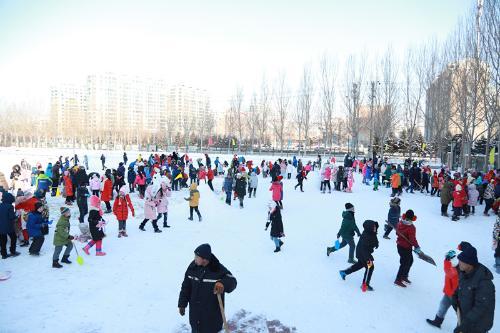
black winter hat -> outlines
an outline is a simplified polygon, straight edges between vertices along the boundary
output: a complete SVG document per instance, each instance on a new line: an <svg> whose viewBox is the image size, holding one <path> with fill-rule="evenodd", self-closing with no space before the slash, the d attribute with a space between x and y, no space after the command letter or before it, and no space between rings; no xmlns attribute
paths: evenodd
<svg viewBox="0 0 500 333"><path fill-rule="evenodd" d="M468 264L474 266L478 264L477 251L473 246L469 244L468 246L462 246L462 252L457 256L458 260Z"/></svg>
<svg viewBox="0 0 500 333"><path fill-rule="evenodd" d="M404 219L411 221L415 221L416 219L416 217L413 210L409 209L409 211L408 209L404 215Z"/></svg>
<svg viewBox="0 0 500 333"><path fill-rule="evenodd" d="M37 210L44 205L40 202L36 202L34 208L35 206L35 210Z"/></svg>
<svg viewBox="0 0 500 333"><path fill-rule="evenodd" d="M204 259L208 259L207 260L211 259L211 248L209 244L207 243L203 244L202 244L195 249L194 253L198 256Z"/></svg>
<svg viewBox="0 0 500 333"><path fill-rule="evenodd" d="M345 209L348 210L354 208L354 206L350 203L346 203L345 205Z"/></svg>

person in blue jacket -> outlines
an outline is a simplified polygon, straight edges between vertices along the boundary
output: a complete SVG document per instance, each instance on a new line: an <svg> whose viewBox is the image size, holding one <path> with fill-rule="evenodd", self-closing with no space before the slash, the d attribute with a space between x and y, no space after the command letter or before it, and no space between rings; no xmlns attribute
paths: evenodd
<svg viewBox="0 0 500 333"><path fill-rule="evenodd" d="M53 174L53 167L52 163L49 162L46 169L45 173L47 177L52 178Z"/></svg>
<svg viewBox="0 0 500 333"><path fill-rule="evenodd" d="M224 179L223 188L224 193L225 191L226 197L226 201L225 199L226 204L231 205L231 195L233 187L233 178L231 173L229 171L228 173Z"/></svg>
<svg viewBox="0 0 500 333"><path fill-rule="evenodd" d="M47 176L44 171L40 171L40 172L37 178L36 179L35 186L36 190L42 190L44 194L50 190L51 190L52 184L52 179Z"/></svg>
<svg viewBox="0 0 500 333"><path fill-rule="evenodd" d="M35 204L35 210L28 214L27 229L29 237L33 238L31 245L29 249L29 254L38 256L41 248L44 242L44 236L42 233L42 225L46 224L42 214L43 209L43 205L40 201Z"/></svg>
<svg viewBox="0 0 500 333"><path fill-rule="evenodd" d="M127 178L129 186L129 191L130 193L134 193L134 184L136 176L136 172L135 172L133 167L132 164L128 166Z"/></svg>
<svg viewBox="0 0 500 333"><path fill-rule="evenodd" d="M390 208L388 214L388 218L384 227L385 232L383 236L384 239L390 239L389 235L392 230L395 229L400 219L401 215L400 201L401 201L399 197L395 197L391 199L390 204Z"/></svg>
<svg viewBox="0 0 500 333"><path fill-rule="evenodd" d="M14 196L7 192L3 192L2 197L2 201L0 204L0 252L3 260L11 256L16 256L20 254L20 253L16 251L16 243L17 239L14 227L16 219L16 217L13 204L15 200ZM11 242L10 245L10 254L7 254L7 237L9 237Z"/></svg>

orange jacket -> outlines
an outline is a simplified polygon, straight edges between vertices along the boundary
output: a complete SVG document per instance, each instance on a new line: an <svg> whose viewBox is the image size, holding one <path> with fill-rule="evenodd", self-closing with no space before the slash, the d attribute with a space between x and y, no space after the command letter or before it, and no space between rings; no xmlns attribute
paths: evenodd
<svg viewBox="0 0 500 333"><path fill-rule="evenodd" d="M445 283L443 291L448 297L454 296L453 295L455 291L458 286L458 272L456 268L452 266L451 261L449 260L444 260Z"/></svg>
<svg viewBox="0 0 500 333"><path fill-rule="evenodd" d="M400 176L399 173L394 173L391 177L391 182L392 188L398 188L400 186L401 182Z"/></svg>

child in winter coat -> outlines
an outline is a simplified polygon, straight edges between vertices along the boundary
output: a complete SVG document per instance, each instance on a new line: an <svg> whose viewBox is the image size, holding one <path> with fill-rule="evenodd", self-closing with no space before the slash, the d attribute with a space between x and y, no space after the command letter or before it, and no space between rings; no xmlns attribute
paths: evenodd
<svg viewBox="0 0 500 333"><path fill-rule="evenodd" d="M483 196L485 203L484 215L486 216L490 216L489 211L492 207L495 198L494 191L494 179L491 179L487 185L484 192Z"/></svg>
<svg viewBox="0 0 500 333"><path fill-rule="evenodd" d="M445 256L445 259L443 264L444 268L445 276L445 284L443 290L444 294L442 298L436 315L434 320L426 319L427 322L431 325L440 328L443 321L445 317L446 313L452 304L452 298L454 293L458 286L458 272L457 268L458 264L457 254L455 250L449 250Z"/></svg>
<svg viewBox="0 0 500 333"><path fill-rule="evenodd" d="M158 228L157 223L157 213L156 209L158 204L157 197L156 198L157 193L154 188L154 185L149 185L146 189L145 195L144 210L144 219L141 223L139 227L140 231L145 231L144 227L149 220L151 220L155 233L161 233L162 231Z"/></svg>
<svg viewBox="0 0 500 333"><path fill-rule="evenodd" d="M28 214L27 229L29 235L33 240L29 249L29 254L38 256L42 246L44 242L44 235L42 232L42 227L45 227L46 223L42 215L43 205L40 201L35 204L35 210Z"/></svg>
<svg viewBox="0 0 500 333"><path fill-rule="evenodd" d="M468 200L469 212L474 215L475 213L475 206L477 206L477 204L479 196L479 192L477 189L475 184L470 184L468 187Z"/></svg>
<svg viewBox="0 0 500 333"><path fill-rule="evenodd" d="M376 167L374 167L373 172L373 185L374 185L373 189L374 191L378 191L379 184L379 169Z"/></svg>
<svg viewBox="0 0 500 333"><path fill-rule="evenodd" d="M92 178L89 183L92 194L93 195L99 196L101 187L101 182L97 174L93 174Z"/></svg>
<svg viewBox="0 0 500 333"><path fill-rule="evenodd" d="M345 280L346 276L363 268L365 268L365 273L362 286L361 287L364 292L366 290L371 291L375 290L371 287L370 282L374 269L374 265L373 263L374 259L372 254L379 244L377 237L377 231L379 226L377 222L370 220L366 220L363 224L363 232L360 237L356 250L356 258L359 260L349 268L339 272L342 279Z"/></svg>
<svg viewBox="0 0 500 333"><path fill-rule="evenodd" d="M200 194L198 190L197 191L197 187L196 183L192 183L190 187L190 194L189 198L185 198L186 201L189 201L190 212L190 216L188 219L192 221L193 219L193 211L196 211L197 214L200 222L202 221L202 217L200 212L198 208L199 204Z"/></svg>
<svg viewBox="0 0 500 333"><path fill-rule="evenodd" d="M412 209L406 211L396 228L397 236L397 247L400 258L400 265L395 282L395 285L402 287L406 287L405 283L410 284L412 282L408 279L410 270L413 262L413 256L412 251L414 247L417 253L421 252L416 236L416 230L414 223L417 218Z"/></svg>
<svg viewBox="0 0 500 333"><path fill-rule="evenodd" d="M353 169L354 168L348 168L347 175L347 177L343 179L348 179L347 180L347 182L344 180L344 183L347 183L347 186L344 185L345 192L352 193L352 189L355 182L354 178ZM342 167L339 167L339 173L341 168Z"/></svg>
<svg viewBox="0 0 500 333"><path fill-rule="evenodd" d="M13 195L7 192L1 193L0 214L0 252L3 260L11 256L16 256L20 254L20 253L16 251L16 243L17 239L15 229L16 217L13 204L16 201ZM7 237L11 238L10 239L10 254L7 254Z"/></svg>
<svg viewBox="0 0 500 333"><path fill-rule="evenodd" d="M210 167L207 172L208 185L212 192L214 191L213 185L214 173L214 172Z"/></svg>
<svg viewBox="0 0 500 333"><path fill-rule="evenodd" d="M56 225L53 243L55 246L53 257L53 261L52 268L60 268L64 267L59 263L59 256L64 245L66 248L61 261L62 263L71 264L71 261L69 261L69 257L73 247L72 239L73 241L74 237L69 234L70 230L70 222L71 212L68 207L61 207L60 209L61 215Z"/></svg>
<svg viewBox="0 0 500 333"><path fill-rule="evenodd" d="M397 172L395 167L393 165L392 175L390 179L391 183L392 192L391 197L395 197L397 193L398 194L401 187L401 178L399 173Z"/></svg>
<svg viewBox="0 0 500 333"><path fill-rule="evenodd" d="M86 186L82 184L77 188L77 205L79 209L79 214L80 214L79 218L79 222L82 223L84 222L84 218L87 213L88 215L88 205L87 201L90 196L89 192Z"/></svg>
<svg viewBox="0 0 500 333"><path fill-rule="evenodd" d="M82 250L88 255L90 255L89 251L92 246L96 245L96 256L104 256L107 254L102 251L102 239L106 236L104 232L104 227L106 223L102 218L103 212L100 207L101 203L99 197L95 196L90 196L90 204L88 220L89 226L90 231L92 238L89 242Z"/></svg>
<svg viewBox="0 0 500 333"><path fill-rule="evenodd" d="M396 228L400 218L401 214L400 201L402 200L398 197L393 197L390 202L390 208L388 214L387 224L385 226L385 232L383 236L384 239L390 239L389 235L392 230Z"/></svg>
<svg viewBox="0 0 500 333"><path fill-rule="evenodd" d="M226 198L225 203L230 206L231 204L231 194L233 187L233 180L232 176L230 172L229 171L224 179L222 190L223 191L225 192L226 196Z"/></svg>
<svg viewBox="0 0 500 333"><path fill-rule="evenodd" d="M282 220L281 210L279 206L276 202L272 201L269 204L268 220L265 227L266 232L270 224L271 226L270 236L276 247L274 251L275 253L281 251L281 247L284 243L280 238L285 236L284 231Z"/></svg>
<svg viewBox="0 0 500 333"><path fill-rule="evenodd" d="M291 179L294 167L293 166L290 160L289 160L286 168L287 174L287 179Z"/></svg>
<svg viewBox="0 0 500 333"><path fill-rule="evenodd" d="M327 161L327 163L325 165L323 176L322 187L321 185L322 190L322 194L326 192L326 188L327 186L330 194L331 192L331 184L330 182L332 174L331 168Z"/></svg>
<svg viewBox="0 0 500 333"><path fill-rule="evenodd" d="M129 195L126 191L126 186L122 186L119 191L119 195L115 200L113 206L113 212L116 217L118 221L118 238L124 237L128 237L128 234L126 232L126 224L128 216L128 210L130 209L133 217L135 217L135 211L133 206Z"/></svg>
<svg viewBox="0 0 500 333"><path fill-rule="evenodd" d="M106 207L106 209L105 213L111 213L111 206L110 201L112 200L113 196L113 184L112 177L109 173L105 175L105 179L103 185L103 189L101 195L101 200L105 203Z"/></svg>
<svg viewBox="0 0 500 333"><path fill-rule="evenodd" d="M237 173L236 175L235 190L236 193L240 202L240 208L243 208L244 206L243 202L246 195L246 190L247 186L246 179L241 173Z"/></svg>
<svg viewBox="0 0 500 333"><path fill-rule="evenodd" d="M354 241L354 236L356 233L359 238L361 234L355 222L354 211L355 211L354 206L350 203L346 203L345 206L346 211L343 212L342 215L343 220L342 221L341 227L337 234L337 240L342 236L342 241L338 249L337 249L335 245L331 247L327 247L327 257L331 253L341 249L347 245L349 245L349 252L348 263L355 264L354 255L356 245Z"/></svg>
<svg viewBox="0 0 500 333"><path fill-rule="evenodd" d="M65 204L71 206L73 203L74 199L73 184L70 176L69 171L66 170L64 173L63 179L65 195L66 195L66 199Z"/></svg>
<svg viewBox="0 0 500 333"><path fill-rule="evenodd" d="M168 221L168 203L169 205L168 199L171 195L171 191L169 187L167 186L167 182L166 180L162 180L161 185L156 197L158 202L157 209L158 217L157 215L157 220L161 220L160 219L163 214L163 228L170 228L167 221Z"/></svg>
<svg viewBox="0 0 500 333"><path fill-rule="evenodd" d="M495 251L494 255L495 259L495 265L496 271L499 275L500 273L500 213L498 213L498 214L495 225L494 224L493 235L493 242L492 246L494 251Z"/></svg>
<svg viewBox="0 0 500 333"><path fill-rule="evenodd" d="M466 203L466 197L463 195L465 194L462 190L462 186L458 184L455 186L455 190L452 195L453 197L453 212L452 221L457 221L459 220L462 213L462 208L464 204L465 201Z"/></svg>
<svg viewBox="0 0 500 333"><path fill-rule="evenodd" d="M283 183L280 181L284 178L281 176L277 176L274 180L270 187L269 191L272 191L272 200L276 202L279 205L280 209L283 209L283 202L282 204L283 196ZM303 192L302 187L302 182L304 178L307 178L302 174L304 173L297 174L297 178L299 182L300 183L295 186L295 188L300 185L301 189L302 193ZM300 176L301 178L298 177Z"/></svg>
<svg viewBox="0 0 500 333"><path fill-rule="evenodd" d="M431 196L433 196L438 192L439 188L439 178L436 171L434 171L431 180Z"/></svg>
<svg viewBox="0 0 500 333"><path fill-rule="evenodd" d="M256 195L256 192L258 184L258 177L256 171L252 171L250 174L249 186L248 187L249 194L249 198L251 198L253 193L255 199ZM290 165L292 164L288 164L287 169Z"/></svg>
<svg viewBox="0 0 500 333"><path fill-rule="evenodd" d="M130 193L134 193L135 192L135 188L134 184L136 177L136 173L133 166L129 165L127 173L127 179L129 186L129 191Z"/></svg>

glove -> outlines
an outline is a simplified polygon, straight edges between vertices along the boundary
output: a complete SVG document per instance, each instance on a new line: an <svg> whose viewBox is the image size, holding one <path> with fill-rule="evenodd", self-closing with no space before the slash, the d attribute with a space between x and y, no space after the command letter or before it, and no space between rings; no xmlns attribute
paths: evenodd
<svg viewBox="0 0 500 333"><path fill-rule="evenodd" d="M267 221L265 230L267 230L270 224L270 222L268 222Z"/></svg>
<svg viewBox="0 0 500 333"><path fill-rule="evenodd" d="M421 251L420 247L416 247L418 248L415 248L414 252L415 250L415 253L420 254L423 252Z"/></svg>
<svg viewBox="0 0 500 333"><path fill-rule="evenodd" d="M223 294L224 292L224 285L219 281L215 283L214 290L214 294Z"/></svg>
<svg viewBox="0 0 500 333"><path fill-rule="evenodd" d="M68 237L69 240L73 240L74 238L74 236L70 235Z"/></svg>
<svg viewBox="0 0 500 333"><path fill-rule="evenodd" d="M185 308L181 307L179 307L179 314L182 316L186 315L185 314Z"/></svg>
<svg viewBox="0 0 500 333"><path fill-rule="evenodd" d="M53 222L53 220L48 220L47 223L49 225L51 225Z"/></svg>

